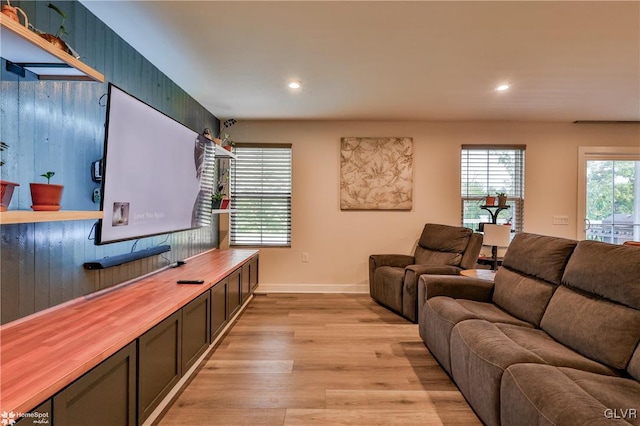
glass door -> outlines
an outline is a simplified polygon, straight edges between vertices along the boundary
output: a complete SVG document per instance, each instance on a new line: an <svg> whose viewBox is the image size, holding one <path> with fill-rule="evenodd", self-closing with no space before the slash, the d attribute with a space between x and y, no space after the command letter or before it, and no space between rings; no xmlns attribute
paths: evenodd
<svg viewBox="0 0 640 426"><path fill-rule="evenodd" d="M630 153L615 154L610 152L589 153L581 159L583 170L583 180L584 200L582 204L584 222L582 231L577 236L583 239L596 240L614 244L622 244L626 241L640 241L640 156Z"/></svg>

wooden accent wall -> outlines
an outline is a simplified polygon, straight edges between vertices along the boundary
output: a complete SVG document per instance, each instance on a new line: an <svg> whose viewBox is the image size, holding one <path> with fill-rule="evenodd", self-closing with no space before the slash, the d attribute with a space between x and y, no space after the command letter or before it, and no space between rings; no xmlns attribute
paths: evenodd
<svg viewBox="0 0 640 426"><path fill-rule="evenodd" d="M6 71L3 59L0 77L0 139L10 146L3 154L4 166L0 168L0 178L20 183L11 202L11 209L30 210L29 182L41 182L39 175L48 171L57 172L51 182L65 185L62 202L64 210L96 210L100 207L91 201L92 190L100 185L90 180L90 163L102 157L106 114L107 83L111 82L193 129L198 131L206 127L217 129L220 123L217 119L79 3L75 1L54 1L67 14L66 27L69 33L64 39L81 55L82 61L105 75L106 83L49 81L39 81L32 75L21 78ZM167 243L172 247L171 252L101 271L85 271L82 265L85 261L132 251L133 241L96 247L90 238L94 235L93 220L47 223L3 225L0 230L0 323L5 323L147 273L176 260L191 256L218 245L218 226L216 217L211 227L143 239L137 243L136 250ZM12 5L21 7L37 29L55 33L60 21L59 16L42 1L13 1ZM163 173L150 166L150 173Z"/></svg>

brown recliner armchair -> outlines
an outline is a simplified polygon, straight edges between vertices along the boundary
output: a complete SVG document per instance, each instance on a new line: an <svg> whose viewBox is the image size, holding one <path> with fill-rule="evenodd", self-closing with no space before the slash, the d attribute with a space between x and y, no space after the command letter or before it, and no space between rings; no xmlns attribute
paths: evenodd
<svg viewBox="0 0 640 426"><path fill-rule="evenodd" d="M461 270L473 268L477 261L482 245L482 234L475 233L469 228L435 224L426 224L424 228L413 255L385 254L371 255L369 259L369 272L370 294L373 299L413 322L418 322L418 280L421 274L458 275Z"/></svg>

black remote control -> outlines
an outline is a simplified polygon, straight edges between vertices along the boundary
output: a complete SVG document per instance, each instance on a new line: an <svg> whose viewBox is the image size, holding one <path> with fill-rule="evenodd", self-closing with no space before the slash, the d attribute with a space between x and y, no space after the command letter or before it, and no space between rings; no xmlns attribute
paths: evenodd
<svg viewBox="0 0 640 426"><path fill-rule="evenodd" d="M203 284L204 282L204 280L178 280L177 283L180 284Z"/></svg>

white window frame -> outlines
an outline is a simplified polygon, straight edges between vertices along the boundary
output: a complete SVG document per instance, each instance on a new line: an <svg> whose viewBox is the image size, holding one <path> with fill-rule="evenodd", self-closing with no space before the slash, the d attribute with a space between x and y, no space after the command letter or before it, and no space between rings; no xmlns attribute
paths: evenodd
<svg viewBox="0 0 640 426"><path fill-rule="evenodd" d="M291 247L291 205L292 183L292 157L292 144L247 143L236 143L235 153L236 159L231 163L230 188L231 209L229 224L229 246L234 247ZM283 158L273 157L274 163L260 162L265 158L260 152L261 150L284 153ZM269 179L270 170L277 173ZM238 169L246 166L244 170ZM266 160L271 156L267 155Z"/></svg>
<svg viewBox="0 0 640 426"><path fill-rule="evenodd" d="M506 223L505 218L511 218L512 232L522 232L524 227L525 174L526 164L526 145L514 145L486 144L482 145L466 144L461 146L460 155L460 185L461 207L461 222L462 226L468 226L469 220L465 221L465 204L470 202L482 205L487 195L491 195L496 196L495 192L503 189L507 190L507 204L512 207L505 212L501 212L498 216L498 223ZM521 166L521 175L513 183L514 187L510 192L508 188L502 188L501 185L497 184L494 176L490 176L489 165L487 165L487 180L484 185L489 187L493 183L495 186L485 188L485 193L481 194L470 194L468 185L465 194L465 174L464 176L465 152L468 150L487 151L521 151L522 162ZM479 230L476 226L473 230ZM491 218L486 222L491 222ZM489 212L486 213L490 216Z"/></svg>
<svg viewBox="0 0 640 426"><path fill-rule="evenodd" d="M587 228L586 219L587 169L587 162L594 160L640 161L640 147L615 147L593 146L580 146L578 149L578 180L577 209L578 215L576 233L578 241L586 239L586 232ZM636 188L637 203L640 199L640 184Z"/></svg>

